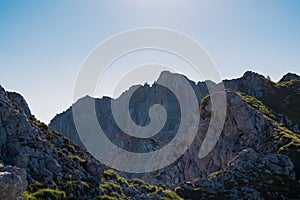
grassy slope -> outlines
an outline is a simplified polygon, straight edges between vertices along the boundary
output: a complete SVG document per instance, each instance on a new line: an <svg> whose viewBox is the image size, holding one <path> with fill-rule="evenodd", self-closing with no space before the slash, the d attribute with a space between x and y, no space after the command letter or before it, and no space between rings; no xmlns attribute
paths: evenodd
<svg viewBox="0 0 300 200"><path fill-rule="evenodd" d="M141 194L144 193L147 195L153 195L157 194L165 200L174 199L180 200L181 198L174 192L168 189L149 184L137 179L126 179L112 170L103 170L103 176L99 178L98 185L92 180L77 180L73 178L71 174L64 174L64 179L60 182L56 182L57 187L50 189L49 187L49 183L46 183L37 181L33 184L29 184L29 186L25 192L20 196L27 200L52 199L74 199L83 198L82 194L90 194L94 187L101 191L102 195L96 196L94 197L98 199L131 199L129 195L123 192L122 188L128 188ZM64 146L57 148L61 153L65 160L69 160L70 168L77 169L73 164L83 165L87 162L84 158L91 158L87 151L75 145L67 138L63 138ZM33 118L32 123L46 134L46 141L50 141L51 145L55 145L58 139L62 138L60 134L48 128L48 126L41 122ZM80 191L80 197L73 197L69 195L75 191Z"/></svg>
<svg viewBox="0 0 300 200"><path fill-rule="evenodd" d="M275 130L273 135L273 139L274 143L282 144L278 147L277 152L279 153L283 153L289 156L292 160L295 165L295 170L297 179L300 180L300 138L299 134L293 132L287 128L283 125L276 122L276 118L274 114L270 110L270 109L261 102L253 97L240 93L236 93L240 95L242 99L246 102L254 109L258 111L264 115L267 118L272 121L275 126Z"/></svg>
<svg viewBox="0 0 300 200"><path fill-rule="evenodd" d="M294 123L292 124L296 124L300 125L300 91L296 90L300 88L300 81L292 80L291 81L283 82L279 82L275 84L274 85L274 92L269 93L261 99L263 103L278 113L286 114L285 115Z"/></svg>

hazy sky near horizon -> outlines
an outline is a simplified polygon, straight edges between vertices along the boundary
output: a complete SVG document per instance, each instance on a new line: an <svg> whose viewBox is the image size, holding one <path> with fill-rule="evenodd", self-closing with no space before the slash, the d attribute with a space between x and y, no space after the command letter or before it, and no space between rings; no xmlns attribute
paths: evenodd
<svg viewBox="0 0 300 200"><path fill-rule="evenodd" d="M222 78L233 78L241 76L247 70L256 71L277 81L287 72L300 73L300 1L296 0L180 0L84 0L54 0L48 1L30 0L26 1L16 0L2 1L0 3L0 84L7 90L19 92L25 97L34 115L39 119L48 123L56 114L65 110L72 104L74 83L81 65L93 48L106 39L120 32L135 28L150 27L159 27L173 29L191 37L204 47L216 64Z"/></svg>

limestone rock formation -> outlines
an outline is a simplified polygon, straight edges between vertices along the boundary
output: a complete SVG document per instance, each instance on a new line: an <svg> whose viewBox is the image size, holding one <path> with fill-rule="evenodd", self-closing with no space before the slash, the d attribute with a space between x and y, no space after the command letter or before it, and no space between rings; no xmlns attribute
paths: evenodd
<svg viewBox="0 0 300 200"><path fill-rule="evenodd" d="M300 102L300 81L298 75L289 73L284 76L279 82L275 83L267 79L263 76L253 72L248 71L241 78L230 80L225 80L224 83L225 87L233 91L237 92L241 92L247 95L254 97L259 100L277 115L277 119L286 125L291 129L296 132L300 133L298 125L300 124L300 107L298 106Z"/></svg>
<svg viewBox="0 0 300 200"><path fill-rule="evenodd" d="M180 158L170 165L155 172L140 174L131 174L113 171L91 156L85 149L77 133L73 120L72 107L55 117L51 122L49 127L36 119L31 113L26 102L22 96L16 93L6 91L0 86L0 162L5 166L0 169L0 190L4 188L2 199L8 198L13 199L17 198L27 185L25 175L29 185L26 190L21 196L26 199L123 199L180 199L179 195L185 199L300 199L300 181L300 145L299 126L300 112L299 108L300 94L300 82L295 75L286 75L280 82L275 83L254 72L246 72L241 78L232 80L225 80L227 105L225 123L217 143L211 152L203 158L199 158L200 147L206 135L212 115L217 115L212 110L211 95L218 95L219 85L209 81L195 83L184 77L192 87L199 102L200 116L200 124L196 135L190 147ZM129 135L117 126L111 111L111 101L118 101L109 98L95 99L87 96L78 101L95 100L96 116L107 137L116 145L128 151L139 153L154 151L162 147L174 138L180 119L180 104L170 90L157 84L142 86L134 92L129 104L130 116L136 124L144 126L150 123L149 110L152 105L159 104L163 106L168 114L163 129L157 134L150 138L136 138ZM177 77L182 75L163 72L159 79L165 79ZM184 90L181 82L175 82L174 86ZM215 93L209 94L207 84L212 88ZM177 194L171 191L176 188Z"/></svg>
<svg viewBox="0 0 300 200"><path fill-rule="evenodd" d="M74 144L67 138L49 128L48 126L34 118L30 111L26 102L22 96L16 93L6 92L0 85L0 161L1 165L0 170L0 199L9 200L18 198L20 194L22 198L31 200L40 199L94 199L101 198L106 199L117 198L129 199L129 195L135 195L142 199L160 199L169 195L179 198L175 193L164 188L153 186L141 181L135 184L134 180L128 180L115 173L111 172L105 176L105 166L95 159L84 149Z"/></svg>
<svg viewBox="0 0 300 200"><path fill-rule="evenodd" d="M299 198L299 185L295 179L294 164L288 156L280 154L259 154L253 149L245 149L229 162L228 165L221 170L210 174L207 179L197 179L192 182L188 182L177 188L176 190L180 195L186 199L213 199L217 196L222 197L219 199L278 199L276 198L285 199L295 199Z"/></svg>
<svg viewBox="0 0 300 200"><path fill-rule="evenodd" d="M26 190L28 184L27 182L26 171L23 169L13 166L2 166L2 164L1 163L0 170L0 199L5 200L14 200L18 199L22 192Z"/></svg>
<svg viewBox="0 0 300 200"><path fill-rule="evenodd" d="M274 181L274 185L270 184L269 187L276 187L283 178L286 185L290 180L294 183L286 188L298 188L300 176L299 170L300 164L298 160L299 154L298 147L300 140L297 131L299 113L296 107L292 108L299 99L299 84L298 80L294 80L290 83L285 82L275 83L254 72L246 72L241 78L232 80L225 80L224 84L227 89L227 115L222 133L215 147L206 157L199 159L198 154L210 122L212 113L210 97L205 82L196 83L189 81L200 101L200 123L198 132L191 146L177 161L163 169L151 173L139 174L127 174L128 177L137 177L155 184L165 184L173 189L177 185L180 189L187 183L192 182L196 179L206 180L216 172L227 169L229 165L244 166L241 162L229 162L238 156L240 160L246 161L242 155L248 148L252 155L260 159L253 158L255 163L263 162L267 163L265 168L270 171L268 177ZM159 103L165 107L169 117L168 121L160 133L149 139L138 140L127 135L115 124L111 111L111 98L95 99L96 112L100 124L109 139L115 144L129 151L138 152L153 151L160 148L167 142L171 140L176 132L176 126L179 122L178 102L167 89L155 84L153 86L145 85L139 88L132 96L130 107L131 116L137 124L145 125L149 122L148 111L152 104ZM247 172L246 168L243 174L234 168L237 173L236 181L229 187L227 198L239 199L244 198L280 198L289 194L284 191L270 194L266 194L255 187L251 181L255 175ZM72 107L65 112L56 116L51 122L49 126L65 135L70 134L77 134L72 117ZM290 177L284 179L284 174L275 170L282 166L266 159L277 160L282 158L288 167ZM221 186L211 187L213 199L224 193L223 188L227 180L223 180ZM250 185L244 186L240 184L239 175L245 176ZM164 78L179 75L163 72L160 78ZM285 93L289 93L290 97L284 106L280 105L286 97ZM196 194L202 198L202 192L196 189ZM188 193L178 190L183 197ZM290 196L300 198L298 193ZM211 82L214 87L219 86ZM74 143L80 143L76 139ZM264 171L258 167L257 170ZM263 183L259 183L262 188ZM196 187L191 187L193 191Z"/></svg>
<svg viewBox="0 0 300 200"><path fill-rule="evenodd" d="M285 82L295 80L300 80L300 76L296 75L298 74L290 73L288 73L281 78L279 82Z"/></svg>

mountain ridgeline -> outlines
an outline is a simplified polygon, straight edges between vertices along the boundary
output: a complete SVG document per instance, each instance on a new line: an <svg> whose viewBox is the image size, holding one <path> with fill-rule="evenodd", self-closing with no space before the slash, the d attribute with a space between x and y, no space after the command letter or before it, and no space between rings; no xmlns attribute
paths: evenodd
<svg viewBox="0 0 300 200"><path fill-rule="evenodd" d="M246 72L241 78L223 81L227 102L225 123L217 143L205 158L199 158L198 154L209 126L215 126L209 123L213 114L212 108L211 95L218 95L217 89L215 94L209 94L207 85L212 88L218 88L218 84L208 81L196 83L185 78L194 90L199 103L200 121L196 135L192 143L186 152L169 166L153 172L140 174L135 174L120 172L109 168L89 154L82 143L76 129L71 108L82 101L91 99L95 101L96 116L106 136L117 146L130 152L140 153L153 152L165 146L175 137L180 123L180 104L174 94L168 89L155 83L151 86L145 84L134 91L129 103L130 116L137 125L144 126L150 123L149 110L153 104L160 104L165 108L167 116L165 125L157 134L149 138L138 138L129 135L116 124L111 109L111 102L118 100L107 97L100 99L85 96L64 112L55 116L48 126L36 119L31 113L26 102L22 96L13 92L8 92L0 87L0 199L16 199L20 196L25 199L300 199L300 79L298 75L289 73L276 83L254 72ZM161 73L159 79L176 79L184 76L165 71ZM174 81L174 87L181 88L183 84L179 81ZM133 87L123 93L120 98L132 91Z"/></svg>

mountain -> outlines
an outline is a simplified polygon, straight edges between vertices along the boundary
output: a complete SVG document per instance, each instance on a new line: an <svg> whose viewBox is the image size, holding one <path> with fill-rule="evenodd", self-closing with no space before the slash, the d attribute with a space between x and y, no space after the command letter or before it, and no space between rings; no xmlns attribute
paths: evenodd
<svg viewBox="0 0 300 200"><path fill-rule="evenodd" d="M275 83L254 72L246 72L241 78L230 80L224 80L227 104L217 106L226 106L226 117L222 132L214 148L204 158L199 158L199 151L209 127L216 128L216 124L210 122L212 116L219 116L213 109L211 100L216 96L221 95L219 85L209 81L195 83L182 75L163 71L157 82L150 86L146 84L138 88L134 86L127 90L117 99L112 99L108 97L97 99L87 96L79 100L63 113L57 115L51 122L49 127L36 119L31 113L26 102L22 96L16 93L6 91L0 86L0 164L0 199L16 199L20 195L26 199L182 199L300 199L300 147L299 124L300 114L298 104L300 100L300 85L299 76L294 74L287 74L279 82ZM84 118L84 102L95 102L96 116L107 137L117 146L131 152L142 153L156 150L162 148L175 137L181 118L180 102L170 90L158 84L160 80L174 80L172 85L180 91L185 89L182 81L187 81L193 89L199 103L200 117L199 126L195 137L190 147L181 157L167 167L150 173L136 174L115 171L106 167L87 152L80 140L74 124L72 107L80 107ZM111 104L132 94L129 104L130 117L138 124L144 126L150 123L149 109L152 105L159 104L164 107L167 115L165 124L159 133L149 138L137 138L130 135L119 128L112 115ZM158 117L154 112L152 117ZM187 101L192 97L186 96ZM128 119L125 115L124 122Z"/></svg>
<svg viewBox="0 0 300 200"><path fill-rule="evenodd" d="M6 91L0 86L0 200L6 200L19 199L20 194L24 199L111 199L129 199L128 196L138 199L149 199L174 198L180 199L175 193L168 189L152 185L138 179L126 179L117 173L108 169L95 159L84 149L74 144L67 138L36 119L31 113L25 100L22 96L16 93Z"/></svg>
<svg viewBox="0 0 300 200"><path fill-rule="evenodd" d="M210 87L216 87L219 85L210 81L194 83L186 78L194 90L199 102L201 120L197 134L190 148L175 162L165 168L154 172L141 175L127 174L128 177L138 177L153 184L165 184L171 188L177 187L178 194L185 198L197 199L210 197L215 198L220 195L224 198L237 199L244 198L263 199L283 197L288 198L300 198L298 191L300 175L299 148L299 126L300 112L298 104L300 100L300 83L298 75L286 74L281 81L275 83L254 72L246 72L241 78L223 81L226 88L227 104L227 115L222 133L214 149L206 157L199 159L198 153L210 123L211 112L211 103L206 84ZM98 121L109 139L115 144L129 151L142 152L153 151L162 147L174 137L179 119L180 113L174 96L166 89L155 83L151 86L147 85L142 86L134 93L130 100L130 116L139 124L144 125L149 123L148 111L150 106L156 103L163 105L166 109L169 117L164 127L160 133L149 139L137 139L126 134L117 126L112 115L111 102L116 100L105 97L101 99L94 99ZM73 121L72 106L66 111L57 115L51 122L49 126L71 139L75 143L82 146ZM174 74L163 71L158 80L175 78L182 75ZM122 98L132 91L128 90L118 98ZM172 84L179 88L181 84L176 81ZM251 159L245 159L248 154ZM262 181L255 177L262 177Z"/></svg>
<svg viewBox="0 0 300 200"><path fill-rule="evenodd" d="M254 97L259 100L276 114L277 120L278 122L283 123L289 128L295 132L300 133L299 129L300 119L300 107L298 106L300 102L300 79L298 75L290 73L287 73L279 82L275 83L256 73L252 72L246 72L242 77L237 79L231 80L225 80L224 84L226 88L229 88L233 91L237 92L241 92L250 96Z"/></svg>

